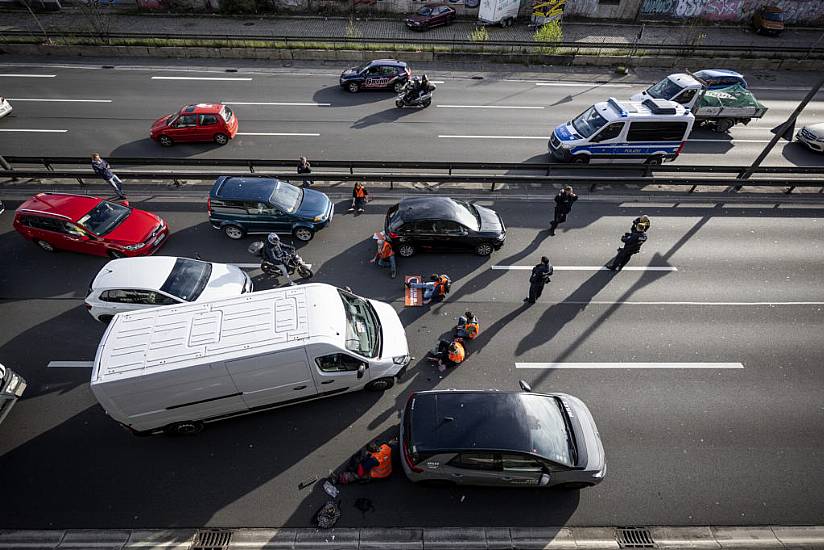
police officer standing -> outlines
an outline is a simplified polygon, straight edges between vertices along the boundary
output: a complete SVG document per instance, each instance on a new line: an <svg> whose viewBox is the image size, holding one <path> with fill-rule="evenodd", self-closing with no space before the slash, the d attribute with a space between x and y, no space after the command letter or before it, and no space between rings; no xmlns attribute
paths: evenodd
<svg viewBox="0 0 824 550"><path fill-rule="evenodd" d="M549 233L550 237L555 235L555 230L559 224L566 221L566 217L571 211L572 205L578 199L577 195L573 192L573 188L569 185L566 185L554 198L556 204L554 212L554 218L550 225Z"/></svg>
<svg viewBox="0 0 824 550"><path fill-rule="evenodd" d="M646 242L647 238L646 230L650 227L650 219L646 216L642 216L633 221L631 232L625 233L620 239L624 243L623 247L618 249L618 252L614 259L605 266L612 271L620 271L628 262L632 255L639 253L643 244Z"/></svg>
<svg viewBox="0 0 824 550"><path fill-rule="evenodd" d="M528 296L523 301L532 304L541 296L544 286L550 282L550 276L553 274L554 270L546 256L543 256L540 263L533 267L529 280L530 284Z"/></svg>

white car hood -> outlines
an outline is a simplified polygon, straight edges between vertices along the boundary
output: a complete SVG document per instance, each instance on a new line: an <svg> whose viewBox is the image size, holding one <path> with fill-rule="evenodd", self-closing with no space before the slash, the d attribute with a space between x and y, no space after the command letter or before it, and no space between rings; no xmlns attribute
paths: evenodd
<svg viewBox="0 0 824 550"><path fill-rule="evenodd" d="M212 272L208 283L196 301L208 301L217 299L237 296L241 294L246 281L246 276L240 268L232 265L212 263Z"/></svg>
<svg viewBox="0 0 824 550"><path fill-rule="evenodd" d="M382 355L383 358L402 356L410 354L404 328L397 313L391 305L370 299L369 302L375 309L378 315L382 329L382 342L383 346Z"/></svg>

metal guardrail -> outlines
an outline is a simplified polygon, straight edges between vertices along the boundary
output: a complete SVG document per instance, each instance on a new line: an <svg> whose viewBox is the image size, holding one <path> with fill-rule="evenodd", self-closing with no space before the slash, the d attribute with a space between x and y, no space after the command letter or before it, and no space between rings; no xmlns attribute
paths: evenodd
<svg viewBox="0 0 824 550"><path fill-rule="evenodd" d="M313 43L337 45L389 45L393 47L414 45L425 51L438 49L499 50L511 49L513 53L547 53L551 55L560 50L569 55L579 55L582 50L633 52L638 53L674 53L686 55L701 52L736 54L773 54L773 56L794 58L803 54L805 58L812 56L824 56L824 47L812 45L808 47L794 46L733 45L640 43L588 42L544 42L509 40L496 40L476 41L465 39L439 39L416 37L371 37L315 36L239 35L110 32L106 33L47 31L51 39L81 38L100 40L103 44L107 40L117 39L156 40L199 40L213 42L239 43L252 41L302 45ZM39 35L29 31L7 30L2 33L3 37L25 37L41 39Z"/></svg>

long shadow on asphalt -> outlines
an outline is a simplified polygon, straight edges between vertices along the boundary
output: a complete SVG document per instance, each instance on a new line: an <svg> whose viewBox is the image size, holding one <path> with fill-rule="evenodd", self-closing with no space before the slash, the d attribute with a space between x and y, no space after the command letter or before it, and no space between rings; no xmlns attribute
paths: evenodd
<svg viewBox="0 0 824 550"><path fill-rule="evenodd" d="M419 109L413 108L398 108L392 103L390 108L363 117L354 122L351 127L354 129L362 129L379 124L389 124L398 122L403 118L413 115Z"/></svg>
<svg viewBox="0 0 824 550"><path fill-rule="evenodd" d="M191 157L211 152L224 147L231 147L231 142L223 147L213 142L191 143L179 143L169 147L164 147L147 137L143 139L137 140L119 145L111 151L108 155L103 154L104 158L108 156L115 158L120 157L148 157L171 158ZM116 165L113 170L117 173ZM168 170L173 167L167 167Z"/></svg>
<svg viewBox="0 0 824 550"><path fill-rule="evenodd" d="M318 89L313 95L313 101L317 103L327 103L331 104L327 108L350 107L368 104L386 100L390 102L389 105L394 100L395 94L392 90L373 90L365 89L355 93L348 92L339 86L329 86Z"/></svg>

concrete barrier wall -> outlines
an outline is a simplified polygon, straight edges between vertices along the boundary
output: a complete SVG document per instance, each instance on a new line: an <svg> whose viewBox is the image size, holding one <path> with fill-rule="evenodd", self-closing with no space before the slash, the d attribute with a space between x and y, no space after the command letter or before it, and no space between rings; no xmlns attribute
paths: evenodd
<svg viewBox="0 0 824 550"><path fill-rule="evenodd" d="M642 18L676 21L688 19L697 19L710 22L747 23L751 20L754 12L767 3L763 0L643 0L639 14ZM824 24L824 0L772 0L768 3L783 8L785 21L790 24L814 26Z"/></svg>

